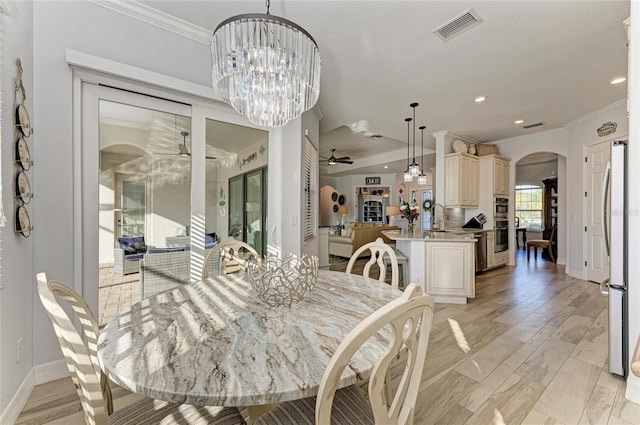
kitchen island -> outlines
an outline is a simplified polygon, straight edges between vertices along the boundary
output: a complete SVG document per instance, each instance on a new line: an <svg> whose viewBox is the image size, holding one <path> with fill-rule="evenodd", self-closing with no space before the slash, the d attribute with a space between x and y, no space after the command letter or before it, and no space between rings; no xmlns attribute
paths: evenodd
<svg viewBox="0 0 640 425"><path fill-rule="evenodd" d="M396 242L396 249L408 258L408 272L405 278L405 284L409 282L419 284L425 292L431 295L436 302L445 303L466 304L468 298L475 298L475 246L476 240L471 233L463 232L447 231L435 232L431 231L419 232L413 235L403 234L397 231L384 231L385 236Z"/></svg>

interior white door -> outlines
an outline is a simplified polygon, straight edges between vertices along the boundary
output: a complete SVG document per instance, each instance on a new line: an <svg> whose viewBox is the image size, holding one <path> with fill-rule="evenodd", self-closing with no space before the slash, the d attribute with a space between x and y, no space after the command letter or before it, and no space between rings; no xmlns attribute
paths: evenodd
<svg viewBox="0 0 640 425"><path fill-rule="evenodd" d="M585 211L586 255L586 279L599 283L609 277L609 270L604 243L604 236L602 231L603 209L602 198L604 177L606 166L611 154L610 142L604 142L585 148L585 161L584 165L586 181Z"/></svg>

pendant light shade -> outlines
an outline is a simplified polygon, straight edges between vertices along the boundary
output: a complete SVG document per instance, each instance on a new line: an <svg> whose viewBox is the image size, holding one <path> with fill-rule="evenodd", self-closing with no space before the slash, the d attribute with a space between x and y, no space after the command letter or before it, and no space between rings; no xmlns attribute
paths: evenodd
<svg viewBox="0 0 640 425"><path fill-rule="evenodd" d="M415 108L420 104L416 103L411 103L410 106L413 110L413 161L411 165L409 167L409 172L412 177L416 177L420 174L420 169L417 163L416 164L415 153Z"/></svg>
<svg viewBox="0 0 640 425"><path fill-rule="evenodd" d="M213 86L224 101L255 124L266 127L280 127L313 107L318 100L320 88L320 57L317 44L308 32L298 25L286 19L268 14L271 1L267 0L267 14L245 14L232 17L222 22L213 33L211 45Z"/></svg>
<svg viewBox="0 0 640 425"><path fill-rule="evenodd" d="M409 135L410 123L412 120L412 118L407 118L406 117L405 122L407 122L407 168L404 173L404 182L411 182L413 181L413 177L410 173L409 156L410 142Z"/></svg>
<svg viewBox="0 0 640 425"><path fill-rule="evenodd" d="M419 128L421 131L421 170L419 175L418 176L418 184L421 185L426 185L427 183L427 177L424 171L424 131L426 127L427 126L420 126Z"/></svg>

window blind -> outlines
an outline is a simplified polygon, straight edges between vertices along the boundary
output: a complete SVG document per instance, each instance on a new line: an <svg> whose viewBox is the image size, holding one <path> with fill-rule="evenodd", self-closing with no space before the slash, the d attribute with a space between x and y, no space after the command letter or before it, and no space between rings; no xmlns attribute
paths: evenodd
<svg viewBox="0 0 640 425"><path fill-rule="evenodd" d="M304 156L304 221L303 225L304 241L316 237L317 233L318 200L317 199L317 166L318 162L317 155L317 151L309 139L305 137Z"/></svg>

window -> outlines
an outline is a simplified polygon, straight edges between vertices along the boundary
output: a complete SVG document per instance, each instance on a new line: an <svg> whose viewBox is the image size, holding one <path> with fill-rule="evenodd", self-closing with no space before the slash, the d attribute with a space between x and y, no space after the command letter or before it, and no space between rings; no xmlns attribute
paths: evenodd
<svg viewBox="0 0 640 425"><path fill-rule="evenodd" d="M543 188L537 186L525 185L516 186L515 195L515 216L519 218L519 226L527 228L529 230L542 230L542 224L543 194Z"/></svg>
<svg viewBox="0 0 640 425"><path fill-rule="evenodd" d="M304 153L304 226L304 242L316 236L317 232L317 217L318 213L317 202L317 166L318 160L317 155L317 151L308 138L305 138Z"/></svg>

